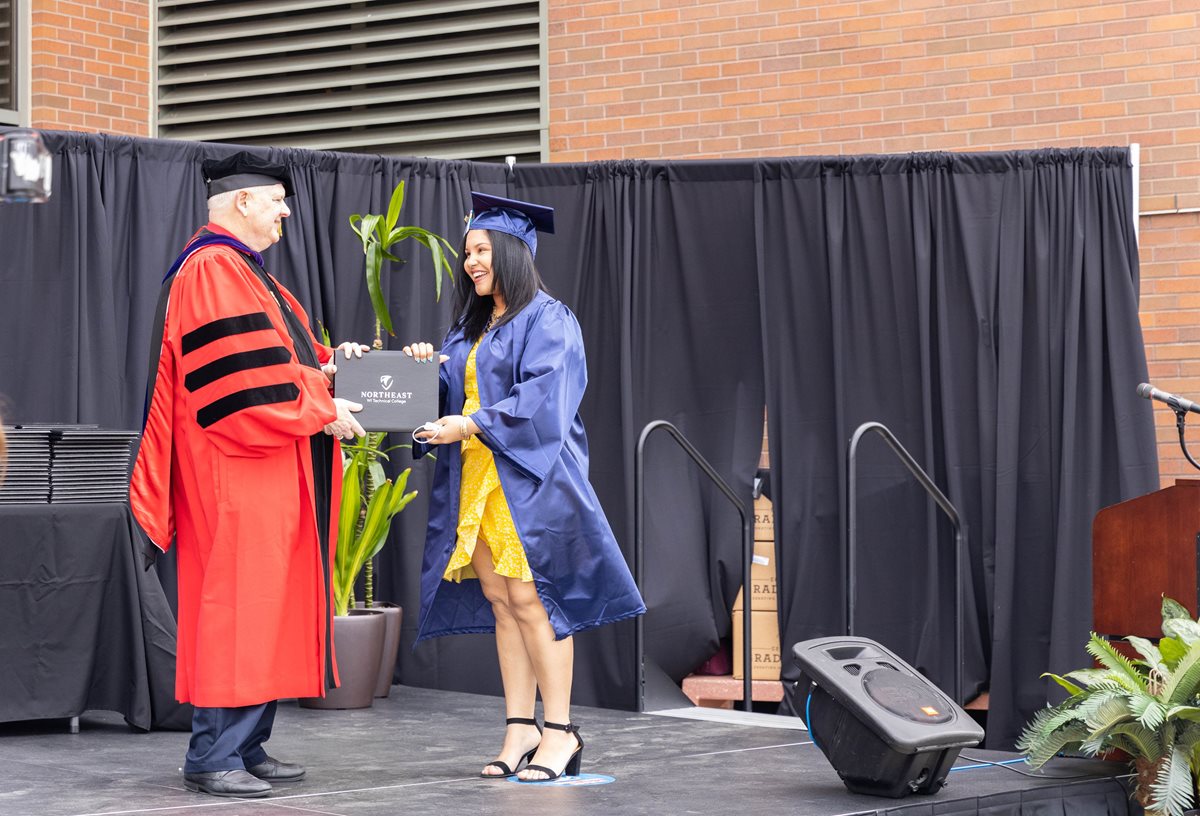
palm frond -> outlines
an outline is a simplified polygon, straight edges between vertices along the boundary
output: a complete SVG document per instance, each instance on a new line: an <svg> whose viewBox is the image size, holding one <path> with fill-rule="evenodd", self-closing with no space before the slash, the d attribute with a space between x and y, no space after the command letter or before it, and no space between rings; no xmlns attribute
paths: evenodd
<svg viewBox="0 0 1200 816"><path fill-rule="evenodd" d="M1072 723L1077 723L1087 727L1085 713L1077 706L1065 703L1054 707L1048 707L1039 711L1029 725L1025 734L1036 732L1047 734ZM1017 747L1021 747L1020 742Z"/></svg>
<svg viewBox="0 0 1200 816"><path fill-rule="evenodd" d="M1163 744L1159 731L1148 729L1134 721L1119 725L1110 732L1111 744L1133 757L1140 757L1153 760L1161 756L1163 751Z"/></svg>
<svg viewBox="0 0 1200 816"><path fill-rule="evenodd" d="M1102 690L1115 690L1125 692L1133 691L1128 687L1128 681L1124 679L1118 680L1114 672L1109 669L1088 668L1069 672L1063 677L1070 682L1076 682L1085 687L1082 692L1085 696L1094 692Z"/></svg>
<svg viewBox="0 0 1200 816"><path fill-rule="evenodd" d="M1171 707L1166 710L1166 719L1180 719L1195 723L1200 723L1200 707L1188 705Z"/></svg>
<svg viewBox="0 0 1200 816"><path fill-rule="evenodd" d="M1164 758L1157 770L1156 778L1151 787L1152 798L1151 807L1170 816L1183 816L1184 811L1191 807L1194 801L1193 790L1194 785L1190 769L1189 756L1176 745Z"/></svg>
<svg viewBox="0 0 1200 816"><path fill-rule="evenodd" d="M1130 660L1119 652L1106 640L1092 632L1086 647L1087 651L1102 665L1111 670L1113 679L1130 689L1144 692L1146 688L1146 678Z"/></svg>
<svg viewBox="0 0 1200 816"><path fill-rule="evenodd" d="M1078 721L1052 731L1044 732L1035 731L1031 725L1020 737L1017 744L1019 749L1025 754L1026 761L1036 770L1062 751L1076 747L1086 739L1089 732L1086 726Z"/></svg>
<svg viewBox="0 0 1200 816"><path fill-rule="evenodd" d="M1081 698L1075 705L1085 719L1090 720L1095 717L1097 712L1115 702L1123 712L1129 713L1129 692L1122 688L1111 689L1103 688L1092 690Z"/></svg>
<svg viewBox="0 0 1200 816"><path fill-rule="evenodd" d="M1120 725L1137 720L1131 708L1129 699L1123 695L1115 695L1104 700L1102 704L1091 708L1086 715L1086 724L1091 730L1089 741L1102 739L1105 733Z"/></svg>
<svg viewBox="0 0 1200 816"><path fill-rule="evenodd" d="M1148 728L1156 729L1166 720L1166 707L1155 698L1149 695L1137 695L1130 698L1129 706L1132 714L1141 724Z"/></svg>

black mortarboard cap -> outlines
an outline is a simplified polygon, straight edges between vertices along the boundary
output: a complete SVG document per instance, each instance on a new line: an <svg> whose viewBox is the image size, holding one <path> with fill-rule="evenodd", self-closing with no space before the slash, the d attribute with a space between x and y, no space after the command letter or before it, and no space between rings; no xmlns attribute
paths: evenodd
<svg viewBox="0 0 1200 816"><path fill-rule="evenodd" d="M547 206L505 198L493 195L471 191L472 213L468 219L467 229L497 230L514 236L525 242L530 249L532 255L536 256L537 231L554 234L553 208Z"/></svg>
<svg viewBox="0 0 1200 816"><path fill-rule="evenodd" d="M202 171L207 187L209 197L225 192L244 188L282 184L285 190L285 196L291 196L294 192L290 171L282 165L274 163L248 152L242 151L220 159L207 159L202 164Z"/></svg>

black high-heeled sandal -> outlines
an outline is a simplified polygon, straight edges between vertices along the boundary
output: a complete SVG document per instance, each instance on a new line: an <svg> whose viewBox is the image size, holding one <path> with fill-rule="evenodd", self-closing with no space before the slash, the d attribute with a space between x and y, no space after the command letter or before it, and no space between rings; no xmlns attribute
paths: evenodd
<svg viewBox="0 0 1200 816"><path fill-rule="evenodd" d="M527 764L531 761L536 752L538 745L517 759L517 769L510 769L506 762L498 759L487 763L484 767L496 767L502 770L503 774L490 774L480 771L480 777L486 779L504 779L514 777L521 768L523 762ZM512 724L531 725L537 728L540 735L543 730L535 718L514 718L506 718L506 726Z"/></svg>
<svg viewBox="0 0 1200 816"><path fill-rule="evenodd" d="M541 765L527 764L524 770L531 771L540 771L547 775L547 779L530 779L518 778L518 781L530 783L550 781L565 776L578 776L580 772L584 742L580 734L578 725L572 723L562 724L545 721L544 728L572 733L578 742L578 746L566 763L563 769L557 773L552 769Z"/></svg>

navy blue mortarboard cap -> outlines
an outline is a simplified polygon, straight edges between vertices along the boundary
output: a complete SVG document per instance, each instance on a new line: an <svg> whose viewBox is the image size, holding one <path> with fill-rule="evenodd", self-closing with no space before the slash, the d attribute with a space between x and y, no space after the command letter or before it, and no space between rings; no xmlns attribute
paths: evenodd
<svg viewBox="0 0 1200 816"><path fill-rule="evenodd" d="M202 162L202 172L210 198L220 193L246 188L282 184L285 190L285 196L291 196L294 192L290 171L282 165L270 162L248 152L242 151L220 159L210 159Z"/></svg>
<svg viewBox="0 0 1200 816"><path fill-rule="evenodd" d="M537 244L536 231L554 234L553 208L547 206L471 191L472 213L468 220L467 229L497 230L514 236L525 242L535 257Z"/></svg>

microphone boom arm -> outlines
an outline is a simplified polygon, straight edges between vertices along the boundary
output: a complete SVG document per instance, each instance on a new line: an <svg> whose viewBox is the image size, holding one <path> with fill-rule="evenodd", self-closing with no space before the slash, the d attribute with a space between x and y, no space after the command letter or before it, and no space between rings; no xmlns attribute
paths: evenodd
<svg viewBox="0 0 1200 816"><path fill-rule="evenodd" d="M1176 416L1176 423L1179 439L1181 449L1187 461L1196 469L1200 470L1200 464L1192 456L1188 450L1185 437L1185 429L1187 410L1179 407L1174 407L1173 409Z"/></svg>

